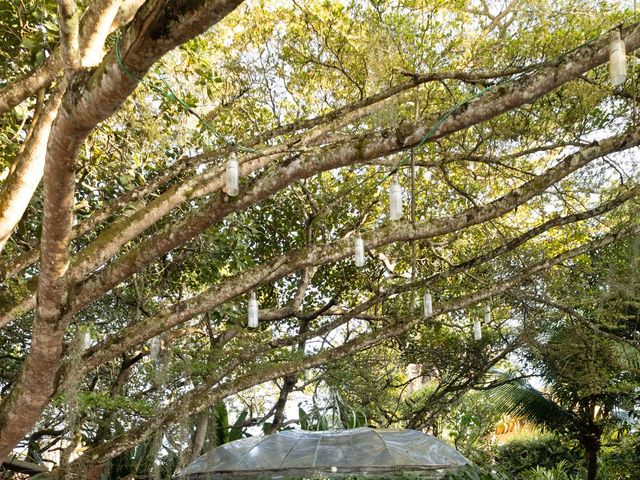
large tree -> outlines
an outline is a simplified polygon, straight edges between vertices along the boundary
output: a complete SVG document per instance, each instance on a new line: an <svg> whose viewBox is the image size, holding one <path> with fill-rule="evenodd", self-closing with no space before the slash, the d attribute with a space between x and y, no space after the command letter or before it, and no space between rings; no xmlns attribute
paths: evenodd
<svg viewBox="0 0 640 480"><path fill-rule="evenodd" d="M612 90L606 70L612 31L618 29L630 55L640 46L640 25L615 2L589 2L589 10L578 10L569 2L392 2L246 2L223 0L95 0L86 4L60 0L57 5L24 3L4 10L7 37L0 66L5 84L0 90L3 184L0 196L1 352L3 359L0 417L0 459L34 435L80 435L91 449L61 467L69 477L106 462L234 393L271 380L284 379L279 404L284 403L303 370L333 362L383 343L422 342L451 354L451 344L438 333L443 324L461 339L470 336L470 320L459 312L488 302L508 310L512 291L535 283L543 274L594 249L637 234L635 200L640 190L632 157L640 140L636 122L636 68L629 60L629 81ZM464 378L452 371L452 393L471 388L494 363L516 346L517 331L499 336L500 343L474 353L478 368ZM404 187L405 221L388 221L386 190L394 173ZM225 192L225 163L232 155L240 162L240 195L232 197ZM259 294L261 324L255 332L244 327L248 291ZM368 251L366 267L357 269L352 262L354 235L360 232ZM435 295L434 317L424 318L415 302L428 287ZM89 331L96 343L83 351L79 337ZM282 406L274 405L275 422L282 422ZM155 362L146 362L152 338ZM429 423L421 411L415 425Z"/></svg>

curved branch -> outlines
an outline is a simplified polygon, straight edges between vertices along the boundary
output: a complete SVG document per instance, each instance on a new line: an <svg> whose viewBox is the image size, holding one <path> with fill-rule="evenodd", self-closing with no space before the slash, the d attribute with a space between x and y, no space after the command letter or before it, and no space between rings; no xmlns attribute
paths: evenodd
<svg viewBox="0 0 640 480"><path fill-rule="evenodd" d="M83 284L75 293L72 310L77 311L108 291L140 269L151 263L154 259L196 236L206 228L236 211L248 208L296 181L333 168L376 157L395 149L402 139L381 138L364 145L354 142L338 147L333 147L317 157L298 159L285 164L271 173L257 180L252 188L232 201L227 197L215 196L202 209L191 213L176 225L169 225L137 246ZM452 217L432 222L425 227L425 233L417 233L417 238L428 238L457 230L499 216L543 191L569 174L593 160L611 152L631 148L640 144L640 132L631 132L609 138L566 157L556 166L499 199L481 208L473 208ZM385 229L387 237L381 244L414 238L408 225L395 226ZM380 245L371 243L365 236L366 244L374 248Z"/></svg>
<svg viewBox="0 0 640 480"><path fill-rule="evenodd" d="M251 139L244 141L243 145L252 147L289 133L312 129L304 135L293 139L282 146L264 149L257 155L249 155L239 161L243 165L241 175L247 175L267 165L275 155L291 150L299 143L307 144L315 141L327 132L383 109L386 100L401 93L430 81L448 78L457 79L468 79L495 78L520 73L526 69L497 73L482 73L444 72L413 76L413 81L398 85L351 105L345 106L311 119L291 123L271 130ZM183 202L210 194L222 187L221 179L222 171L218 166L202 175L198 175L162 193L158 198L136 211L133 215L115 222L99 235L97 239L79 255L83 258L91 258L91 263L80 270L77 276L81 277L115 255L120 247L135 238ZM148 183L143 189L130 192L114 201L74 229L73 238L87 233L132 200L142 199L191 167L222 159L230 153L229 147L180 160L174 169ZM35 248L16 257L0 263L0 278L9 279L39 259L39 249Z"/></svg>
<svg viewBox="0 0 640 480"><path fill-rule="evenodd" d="M52 125L58 113L65 85L59 85L49 100L44 110L33 126L33 133L28 139L24 149L18 156L14 162L15 166L0 195L0 252L1 252L16 226L21 219L41 179L44 169L46 149Z"/></svg>

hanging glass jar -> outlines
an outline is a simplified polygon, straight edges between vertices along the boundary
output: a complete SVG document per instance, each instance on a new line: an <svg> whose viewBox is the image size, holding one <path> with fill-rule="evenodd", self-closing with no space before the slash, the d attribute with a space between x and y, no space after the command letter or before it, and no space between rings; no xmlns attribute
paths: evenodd
<svg viewBox="0 0 640 480"><path fill-rule="evenodd" d="M621 39L619 31L615 31L612 35L611 42L609 46L609 60L611 84L615 86L621 85L625 82L627 74L626 69L626 54L625 43Z"/></svg>
<svg viewBox="0 0 640 480"><path fill-rule="evenodd" d="M251 292L249 301L248 306L248 328L258 328L258 303L256 297L255 292Z"/></svg>
<svg viewBox="0 0 640 480"><path fill-rule="evenodd" d="M394 175L389 190L390 214L390 219L395 221L402 218L402 211L403 207L402 202L402 188L399 183L396 175Z"/></svg>
<svg viewBox="0 0 640 480"><path fill-rule="evenodd" d="M424 316L427 317L431 317L433 313L432 302L432 296L429 290L424 294L423 299L423 304Z"/></svg>
<svg viewBox="0 0 640 480"><path fill-rule="evenodd" d="M226 184L225 188L227 195L232 196L237 196L239 192L239 166L238 162L235 157L235 154L232 154L226 165Z"/></svg>
<svg viewBox="0 0 640 480"><path fill-rule="evenodd" d="M365 252L364 243L362 238L360 234L358 233L354 240L354 249L355 265L358 267L363 267L365 264Z"/></svg>
<svg viewBox="0 0 640 480"><path fill-rule="evenodd" d="M489 324L491 321L491 307L488 305L486 305L484 311L484 322L485 324Z"/></svg>
<svg viewBox="0 0 640 480"><path fill-rule="evenodd" d="M473 330L474 340L478 341L482 339L481 323L477 318L474 322L473 326Z"/></svg>
<svg viewBox="0 0 640 480"><path fill-rule="evenodd" d="M83 350L87 350L91 347L92 343L92 340L90 332L88 330L84 330L82 334L82 339L81 341Z"/></svg>
<svg viewBox="0 0 640 480"><path fill-rule="evenodd" d="M152 361L157 361L159 357L161 346L161 341L159 337L154 337L149 341L150 351L150 357Z"/></svg>

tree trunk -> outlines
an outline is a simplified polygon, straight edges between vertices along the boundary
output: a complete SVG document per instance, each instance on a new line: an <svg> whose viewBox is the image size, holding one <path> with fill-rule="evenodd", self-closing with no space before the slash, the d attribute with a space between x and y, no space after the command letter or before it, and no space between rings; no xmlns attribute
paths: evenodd
<svg viewBox="0 0 640 480"><path fill-rule="evenodd" d="M594 448L593 447L586 450L587 474L587 480L596 480L597 472L598 464L597 466L598 447Z"/></svg>
<svg viewBox="0 0 640 480"><path fill-rule="evenodd" d="M197 416L196 423L196 428L193 442L192 446L192 450L189 459L189 463L193 462L196 459L201 455L205 442L207 434L209 421L209 412L210 411L206 410Z"/></svg>
<svg viewBox="0 0 640 480"><path fill-rule="evenodd" d="M596 480L598 466L597 462L598 458L598 453L601 446L601 437L602 433L601 429L597 427L583 435L580 441L585 451L585 459L587 466L587 480Z"/></svg>
<svg viewBox="0 0 640 480"><path fill-rule="evenodd" d="M96 125L113 115L136 87L141 76L165 53L201 33L222 19L240 4L242 0L208 0L201 2L155 0L146 2L122 36L121 44L122 58L110 55L100 68L93 71L84 71L63 77L62 87L65 91L57 117L51 128L44 166L44 202L42 226L42 238L41 273L38 280L36 317L34 321L31 347L20 376L13 386L11 392L0 405L0 458L5 458L37 421L55 389L56 376L61 360L64 331L73 314L67 309L69 257L75 184L75 163L80 146ZM134 74L124 72L126 68L134 69Z"/></svg>
<svg viewBox="0 0 640 480"><path fill-rule="evenodd" d="M270 435L277 432L281 428L284 423L285 417L285 410L288 397L295 386L297 382L297 375L291 375L284 378L284 383L280 391L279 397L276 403L275 410L274 419L270 427L264 430L266 435Z"/></svg>

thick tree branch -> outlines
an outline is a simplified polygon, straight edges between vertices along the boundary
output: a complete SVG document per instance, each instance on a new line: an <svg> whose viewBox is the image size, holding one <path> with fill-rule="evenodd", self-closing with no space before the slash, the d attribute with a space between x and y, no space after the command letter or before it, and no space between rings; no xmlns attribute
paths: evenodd
<svg viewBox="0 0 640 480"><path fill-rule="evenodd" d="M509 70L504 72L440 72L428 74L412 74L413 81L394 86L360 101L337 109L312 119L295 122L276 128L243 142L247 146L256 146L276 137L303 130L315 129L301 137L287 143L292 147L300 142L311 143L330 131L384 108L385 101L406 91L428 82L447 79L472 80L499 78L531 70L536 66L531 66L524 69ZM220 169L214 169L206 180L198 177L184 183L179 190L175 188L163 193L162 197L136 213L136 217L114 225L100 236L112 238L112 232L118 232L123 244L137 236L157 220L186 200L182 192L188 192L191 199L206 195L220 188L219 181L212 185L211 180L221 175ZM102 15L90 15L83 26L83 47L80 54L84 67L94 65L96 58L102 59L102 45L106 36L105 27L113 18L113 10L117 10L121 0L105 0L92 5L92 11L102 12ZM149 183L144 190L149 193L163 185L180 173L197 164L222 158L228 153L227 149L182 160L176 169ZM129 201L129 197L143 198L147 195L137 192L126 195L109 205L107 211L103 210L81 225L74 234L74 238L88 232ZM26 253L15 259L5 261L0 267L0 278L9 278L36 261L40 255L37 249ZM260 163L252 162L251 168L241 172L245 175L267 164L271 156L283 151L282 147L261 152L263 159ZM88 256L98 251L104 252L99 238L96 243L84 256ZM116 253L109 250L111 257ZM121 231L125 228L129 228L127 232Z"/></svg>
<svg viewBox="0 0 640 480"><path fill-rule="evenodd" d="M81 61L79 53L80 48L79 29L79 24L80 12L77 4L75 0L58 0L58 12L61 50L63 59L65 65L65 69L75 70L80 67Z"/></svg>
<svg viewBox="0 0 640 480"><path fill-rule="evenodd" d="M214 197L202 210L193 212L176 225L170 225L142 243L89 280L76 292L72 310L77 311L153 261L158 256L189 240L209 226L233 212L248 208L296 181L313 175L319 172L339 167L366 158L380 156L380 150L386 151L399 140L386 138L363 145L351 143L340 147L332 147L318 157L298 159L285 164L257 180L252 188L232 201L227 197ZM631 132L610 138L567 157L556 166L496 201L480 209L470 209L456 216L431 223L427 229L433 232L425 235L418 234L417 238L428 238L450 232L494 218L537 195L572 172L593 160L611 152L631 148L640 144L640 132ZM389 229L387 243L413 238L408 226L404 225ZM369 242L365 237L366 244L371 247L380 246ZM487 212L481 216L478 212Z"/></svg>
<svg viewBox="0 0 640 480"><path fill-rule="evenodd" d="M7 180L0 195L0 253L4 247L28 206L32 196L40 182L44 168L46 150L52 125L57 115L64 90L64 83L57 87L48 102L44 110L32 127L33 132L27 140L25 147L15 160L13 172Z"/></svg>

